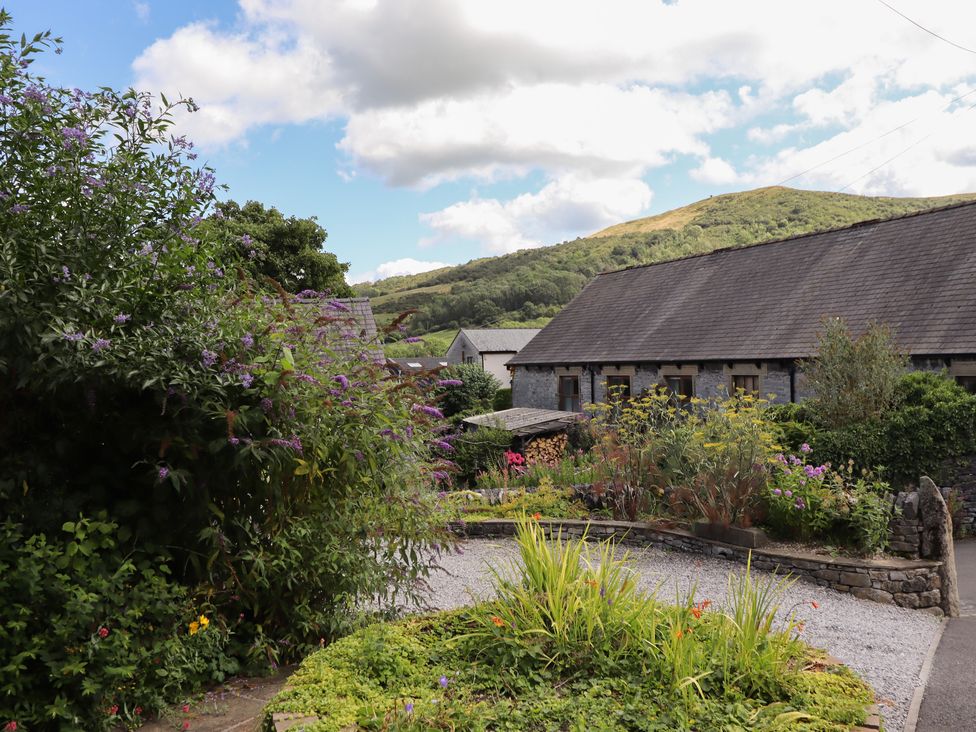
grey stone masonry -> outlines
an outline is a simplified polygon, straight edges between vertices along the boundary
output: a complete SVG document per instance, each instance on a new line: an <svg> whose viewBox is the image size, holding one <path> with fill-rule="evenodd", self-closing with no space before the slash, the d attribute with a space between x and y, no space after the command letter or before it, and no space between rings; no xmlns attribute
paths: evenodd
<svg viewBox="0 0 976 732"><path fill-rule="evenodd" d="M719 557L744 564L751 559L752 566L761 569L775 571L864 599L916 609L923 609L937 616L943 615L940 571L942 563L934 560L913 560L901 558L869 559L834 557L775 549L748 549L701 538L679 529L662 527L651 524L616 521L543 520L539 522L552 536L577 537L585 536L593 540L613 539L622 543L641 546L652 546ZM457 522L450 527L457 535L472 537L498 537L515 535L515 522L506 518L474 522Z"/></svg>
<svg viewBox="0 0 976 732"><path fill-rule="evenodd" d="M976 533L976 455L970 455L965 457L948 459L943 465L943 473L946 477L941 482L942 486L947 489L947 499L953 511L954 528L957 535L970 535Z"/></svg>

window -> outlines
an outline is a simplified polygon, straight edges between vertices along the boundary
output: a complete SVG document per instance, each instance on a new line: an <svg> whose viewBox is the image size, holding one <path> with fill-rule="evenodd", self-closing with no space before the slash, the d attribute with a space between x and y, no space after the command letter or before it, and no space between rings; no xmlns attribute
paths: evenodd
<svg viewBox="0 0 976 732"><path fill-rule="evenodd" d="M631 394L631 377L628 375L607 375L606 379L607 401L626 399L630 398Z"/></svg>
<svg viewBox="0 0 976 732"><path fill-rule="evenodd" d="M568 411L577 412L581 411L579 376L559 376L558 389L558 401L559 409L563 411Z"/></svg>
<svg viewBox="0 0 976 732"><path fill-rule="evenodd" d="M976 395L976 375L958 375L956 378L957 383L971 393Z"/></svg>
<svg viewBox="0 0 976 732"><path fill-rule="evenodd" d="M741 389L747 394L758 393L759 389L759 374L733 374L731 380L732 394L736 393Z"/></svg>
<svg viewBox="0 0 976 732"><path fill-rule="evenodd" d="M475 361L474 357L472 356L466 356L464 360L465 363L474 363Z"/></svg>
<svg viewBox="0 0 976 732"><path fill-rule="evenodd" d="M687 375L673 375L664 377L665 384L676 400L682 403L682 406L687 406L690 399L694 394L694 380L693 376Z"/></svg>

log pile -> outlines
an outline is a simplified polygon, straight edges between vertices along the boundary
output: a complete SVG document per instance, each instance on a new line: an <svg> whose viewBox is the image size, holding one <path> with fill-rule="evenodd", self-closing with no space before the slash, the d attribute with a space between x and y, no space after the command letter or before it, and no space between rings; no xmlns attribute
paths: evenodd
<svg viewBox="0 0 976 732"><path fill-rule="evenodd" d="M553 434L534 438L525 446L524 455L530 463L538 463L551 464L559 462L565 455L568 443L568 439L564 431Z"/></svg>

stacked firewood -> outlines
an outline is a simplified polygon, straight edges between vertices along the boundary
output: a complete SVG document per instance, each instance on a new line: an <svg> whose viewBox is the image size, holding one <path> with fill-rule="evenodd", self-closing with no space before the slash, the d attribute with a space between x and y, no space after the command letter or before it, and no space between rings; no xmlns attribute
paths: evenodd
<svg viewBox="0 0 976 732"><path fill-rule="evenodd" d="M542 463L549 464L556 463L564 457L568 443L568 438L564 432L534 438L525 446L524 455L530 463Z"/></svg>

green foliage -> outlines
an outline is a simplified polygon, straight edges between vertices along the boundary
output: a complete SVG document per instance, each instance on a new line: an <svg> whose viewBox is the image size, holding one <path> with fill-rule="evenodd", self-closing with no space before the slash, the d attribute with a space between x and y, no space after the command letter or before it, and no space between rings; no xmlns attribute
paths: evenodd
<svg viewBox="0 0 976 732"><path fill-rule="evenodd" d="M324 297L269 296L249 278L227 276L240 246L203 221L215 199L213 171L193 168L192 145L170 134L173 110L190 102L155 101L135 91L86 93L55 88L30 73L30 63L47 41L44 36L22 45L3 34L0 44L0 300L0 513L23 525L25 535L54 535L65 521L106 511L117 524L120 545L143 556L166 555L175 583L206 594L218 624L234 622L234 654L251 663L295 658L339 632L357 598L410 589L428 571L423 552L450 540L435 511L429 487L441 463L430 458L430 442L443 426L423 384L396 382L370 356L370 345L344 333L353 325L344 305ZM295 225L313 242L308 222L267 222L271 247Z"/></svg>
<svg viewBox="0 0 976 732"><path fill-rule="evenodd" d="M976 398L943 373L917 371L900 375L895 385L891 406L881 417L868 419L834 429L819 427L809 405L786 405L771 409L769 415L783 428L789 448L796 452L804 441L810 444L817 462L841 466L852 460L856 471L867 470L881 473L895 486L915 484L920 475L938 475L946 459L976 453Z"/></svg>
<svg viewBox="0 0 976 732"><path fill-rule="evenodd" d="M543 477L532 491L528 491L522 488L513 489L507 492L499 503L490 505L480 493L465 491L452 492L445 495L443 504L450 520L474 521L486 519L514 519L527 515L537 515L548 518L585 518L587 513L583 505L574 500L574 493L572 489L553 486L551 479Z"/></svg>
<svg viewBox="0 0 976 732"><path fill-rule="evenodd" d="M504 388L502 389L498 389L495 395L492 406L492 411L501 411L512 408L512 388Z"/></svg>
<svg viewBox="0 0 976 732"><path fill-rule="evenodd" d="M816 421L829 428L839 428L881 417L894 403L896 386L908 363L907 357L896 350L891 331L887 326L871 323L862 335L854 339L844 321L837 319L826 319L819 340L817 354L803 370L808 386L816 395L810 402L809 407Z"/></svg>
<svg viewBox="0 0 976 732"><path fill-rule="evenodd" d="M710 602L688 599L670 607L640 590L625 562L608 542L590 550L585 541L549 541L539 524L522 520L518 533L519 561L493 573L497 599L464 609L362 630L309 657L266 711L318 715L320 720L305 727L311 732L350 730L603 730L608 731L720 729L788 730L847 730L864 720L865 707L872 699L870 688L845 669L806 670L820 657L796 639L797 619L791 614L782 628L773 623L787 581L759 582L747 571L730 580L728 609L709 611Z"/></svg>
<svg viewBox="0 0 976 732"><path fill-rule="evenodd" d="M527 459L522 465L496 465L481 473L477 477L478 486L484 488L536 487L547 481L553 485L564 488L580 485L592 484L598 475L598 471L594 463L597 458L595 454L577 452L564 456L556 462L548 463Z"/></svg>
<svg viewBox="0 0 976 732"><path fill-rule="evenodd" d="M697 254L732 245L748 245L762 241L843 226L867 219L882 218L966 200L966 196L915 199L871 197L778 188L762 189L713 197L665 214L613 227L596 235L545 247L474 260L464 265L357 286L357 291L372 298L377 317L390 317L411 307L420 309L411 327L416 334L468 326L499 327L499 323L537 324L554 315L582 289L583 285L599 272Z"/></svg>
<svg viewBox="0 0 976 732"><path fill-rule="evenodd" d="M493 403L500 385L495 377L476 364L454 364L440 371L441 386L435 391L436 397L445 416L458 418L490 412L493 408ZM460 384L444 384L445 381L460 381Z"/></svg>
<svg viewBox="0 0 976 732"><path fill-rule="evenodd" d="M473 483L479 474L504 465L504 454L512 445L512 435L507 430L497 427L482 426L475 429L462 432L453 442L455 451L451 457L456 465L456 481L461 485Z"/></svg>
<svg viewBox="0 0 976 732"><path fill-rule="evenodd" d="M287 291L293 293L305 290L327 291L334 296L345 297L353 293L344 280L349 263L340 263L334 254L322 250L327 234L314 217L308 218L286 217L274 207L268 208L253 200L241 206L232 200L217 204L216 213L208 218L201 227L201 234L226 240L237 255L233 261L238 262L256 281L263 282L269 276Z"/></svg>
<svg viewBox="0 0 976 732"><path fill-rule="evenodd" d="M57 536L25 535L22 526L8 521L0 526L0 591L5 599L0 608L0 719L16 721L25 728L56 725L61 729L108 730L119 724L132 725L170 700L207 682L220 681L239 669L228 655L229 630L215 621L190 635L188 622L200 622L185 589L169 579L166 565L151 557L123 554L114 539L118 526L102 518L68 521Z"/></svg>
<svg viewBox="0 0 976 732"><path fill-rule="evenodd" d="M852 547L868 555L884 550L888 541L888 526L893 514L893 504L888 495L890 488L888 484L878 480L868 473L855 474L853 462L833 468L828 464L814 466L807 463L805 454L811 450L805 444L800 455L778 455L772 469L766 495L767 511L765 524L782 537L825 540Z"/></svg>

